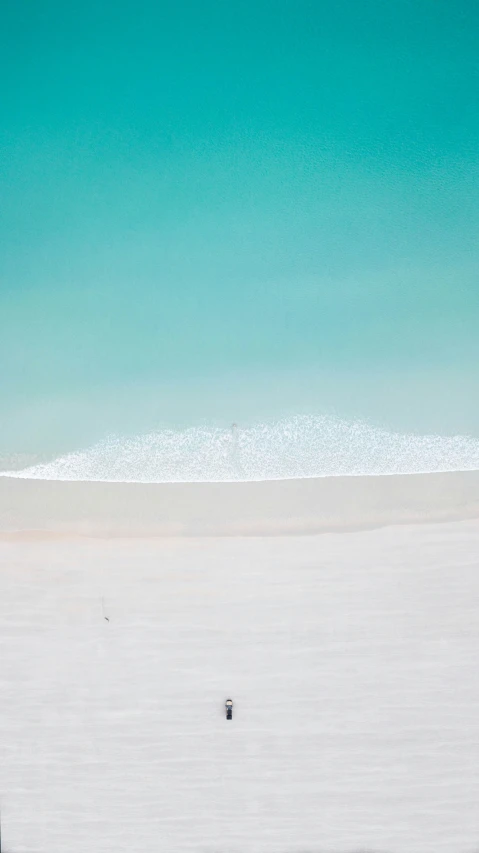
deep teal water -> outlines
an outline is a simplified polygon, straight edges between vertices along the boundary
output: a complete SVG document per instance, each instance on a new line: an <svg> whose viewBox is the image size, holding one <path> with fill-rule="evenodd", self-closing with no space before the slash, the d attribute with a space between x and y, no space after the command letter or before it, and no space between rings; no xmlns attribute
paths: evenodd
<svg viewBox="0 0 479 853"><path fill-rule="evenodd" d="M57 456L98 443L111 433L128 436L207 425L245 429L260 422L291 424L294 416L331 416L379 425L392 432L479 435L478 371L479 341L478 225L479 215L478 5L472 2L344 0L331 4L316 2L172 3L8 2L1 7L0 69L5 85L0 111L0 467L10 467L15 459ZM475 464L470 446L450 467ZM309 428L299 429L301 447L312 440ZM322 438L313 441L319 456Z"/></svg>

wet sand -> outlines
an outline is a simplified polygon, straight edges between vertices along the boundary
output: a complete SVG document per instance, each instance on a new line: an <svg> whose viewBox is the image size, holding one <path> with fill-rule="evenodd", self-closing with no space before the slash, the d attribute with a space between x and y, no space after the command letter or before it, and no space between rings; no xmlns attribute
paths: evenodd
<svg viewBox="0 0 479 853"><path fill-rule="evenodd" d="M116 536L194 536L310 534L400 524L457 520L479 517L479 472L362 477L345 477L241 483L195 484L136 484L26 480L0 477L0 534Z"/></svg>

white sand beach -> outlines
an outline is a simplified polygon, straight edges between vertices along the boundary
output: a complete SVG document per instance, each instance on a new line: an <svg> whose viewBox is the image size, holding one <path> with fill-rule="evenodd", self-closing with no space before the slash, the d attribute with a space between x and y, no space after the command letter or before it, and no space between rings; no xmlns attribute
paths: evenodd
<svg viewBox="0 0 479 853"><path fill-rule="evenodd" d="M479 475L448 474L409 477L337 478L333 480L189 486L144 486L0 480L0 788L3 850L7 853L60 853L140 851L150 853L294 853L475 853L479 844L479 508ZM224 702L229 695L235 702L233 721L225 722Z"/></svg>
<svg viewBox="0 0 479 853"><path fill-rule="evenodd" d="M27 480L0 476L0 535L23 534L109 536L193 536L313 534L328 531L340 531L393 524L447 521L479 517L479 471L424 474L333 477L258 482L153 484Z"/></svg>

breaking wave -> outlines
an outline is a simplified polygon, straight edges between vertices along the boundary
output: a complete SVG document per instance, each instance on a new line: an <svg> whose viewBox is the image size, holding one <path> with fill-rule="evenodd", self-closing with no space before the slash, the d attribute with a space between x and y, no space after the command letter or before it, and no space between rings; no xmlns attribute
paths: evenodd
<svg viewBox="0 0 479 853"><path fill-rule="evenodd" d="M325 416L299 416L240 428L193 427L179 431L166 429L130 438L112 436L87 449L69 453L51 461L2 472L3 476L29 479L152 483L250 481L352 475L377 475L438 472L479 469L479 440L472 437L404 434L390 432L361 421L352 422Z"/></svg>

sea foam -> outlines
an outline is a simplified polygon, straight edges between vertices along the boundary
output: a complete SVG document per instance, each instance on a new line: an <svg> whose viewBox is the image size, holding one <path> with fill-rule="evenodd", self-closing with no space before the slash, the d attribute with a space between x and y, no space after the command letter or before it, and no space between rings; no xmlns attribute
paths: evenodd
<svg viewBox="0 0 479 853"><path fill-rule="evenodd" d="M87 449L69 453L51 461L2 472L3 476L29 479L155 483L194 482L249 481L353 475L377 475L475 470L479 468L479 440L472 437L405 434L390 432L361 421L348 421L326 416L299 416L240 428L235 425L228 429L203 426L178 431L166 429L133 437L111 436Z"/></svg>

